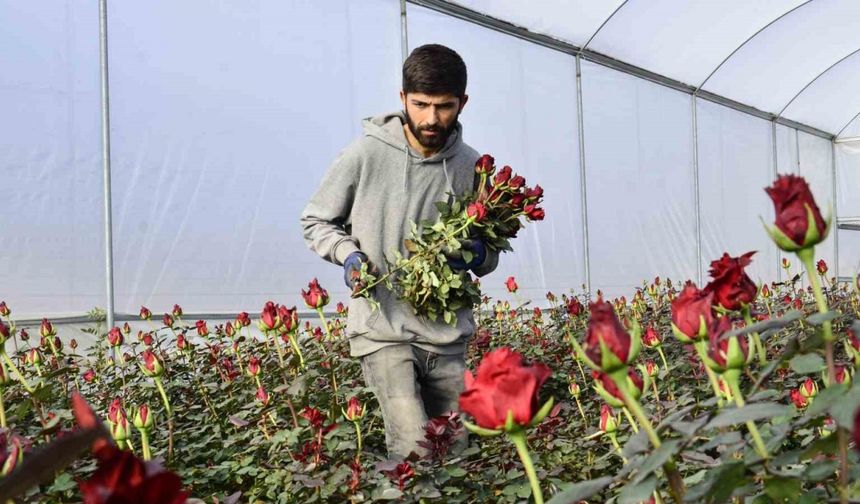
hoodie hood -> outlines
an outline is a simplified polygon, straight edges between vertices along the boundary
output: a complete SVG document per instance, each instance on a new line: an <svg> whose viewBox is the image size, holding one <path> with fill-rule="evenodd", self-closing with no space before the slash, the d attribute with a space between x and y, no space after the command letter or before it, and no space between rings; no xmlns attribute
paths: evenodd
<svg viewBox="0 0 860 504"><path fill-rule="evenodd" d="M462 136L463 129L462 124L458 121L442 149L429 157L425 158L411 147L406 138L403 127L407 123L404 111L400 111L366 118L361 122L366 136L373 137L394 148L408 153L411 157L415 158L415 163L430 163L441 162L456 155L464 146Z"/></svg>

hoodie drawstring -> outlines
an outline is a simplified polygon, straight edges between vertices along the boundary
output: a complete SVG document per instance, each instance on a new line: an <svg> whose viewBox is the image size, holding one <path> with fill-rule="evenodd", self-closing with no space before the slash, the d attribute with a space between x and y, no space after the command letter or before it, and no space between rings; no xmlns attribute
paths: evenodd
<svg viewBox="0 0 860 504"><path fill-rule="evenodd" d="M409 166L409 156L410 158L408 147L405 151L405 157L406 155L405 162L404 171L403 184L404 192L408 192L408 188Z"/></svg>

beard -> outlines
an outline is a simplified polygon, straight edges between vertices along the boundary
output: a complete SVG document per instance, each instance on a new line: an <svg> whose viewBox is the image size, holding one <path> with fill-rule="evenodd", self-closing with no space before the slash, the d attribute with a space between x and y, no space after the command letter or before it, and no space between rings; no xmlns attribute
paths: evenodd
<svg viewBox="0 0 860 504"><path fill-rule="evenodd" d="M408 112L404 111L408 126L411 132L422 146L429 149L439 149L443 147L452 133L454 132L459 116L459 112L455 117L450 126L444 128L438 125L432 126L426 126L418 127L414 122ZM436 135L430 136L423 134L427 131L436 132Z"/></svg>

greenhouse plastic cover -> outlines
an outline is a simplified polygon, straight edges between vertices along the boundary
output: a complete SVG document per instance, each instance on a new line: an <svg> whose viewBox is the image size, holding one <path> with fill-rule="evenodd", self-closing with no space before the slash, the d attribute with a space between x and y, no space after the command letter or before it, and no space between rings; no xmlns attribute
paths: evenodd
<svg viewBox="0 0 860 504"><path fill-rule="evenodd" d="M660 275L674 280L695 279L721 254L758 250L749 274L757 281L780 279L780 254L765 234L760 219L772 220L772 205L762 189L780 172L806 176L823 207L834 207L839 218L860 218L860 145L831 141L860 135L860 2L846 0L689 2L685 0L571 1L462 0L456 3L409 2L405 14L408 50L431 41L449 45L461 54L469 67L469 102L461 117L466 142L546 188L546 220L526 226L496 272L481 280L487 295L504 297L503 280L515 275L523 297L541 302L546 292L579 291L585 282L611 296L631 296L641 281ZM267 300L300 305L299 289L315 276L340 301L347 297L340 270L309 252L302 239L297 217L336 154L360 132L360 118L399 109L402 15L398 0L361 0L220 2L151 0L108 4L115 312L136 313L142 303L159 312L179 302L188 313L255 311ZM0 294L20 318L79 314L106 305L97 2L0 0L0 170L3 247L0 251ZM774 122L587 60L581 63L581 111L578 104L575 56L440 11L458 6L662 76L671 80L819 130L819 136ZM842 275L856 274L860 257L860 231L834 230L817 252Z"/></svg>

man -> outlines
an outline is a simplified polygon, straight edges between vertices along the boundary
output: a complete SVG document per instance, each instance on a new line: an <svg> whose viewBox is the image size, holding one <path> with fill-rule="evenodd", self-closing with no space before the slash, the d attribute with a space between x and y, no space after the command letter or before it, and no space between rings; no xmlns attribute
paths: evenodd
<svg viewBox="0 0 860 504"><path fill-rule="evenodd" d="M304 237L309 247L328 261L344 266L344 280L351 291L354 274L365 263L384 271L388 262L393 262L395 249L407 256L403 241L410 236L410 223L437 219L436 201L448 200L448 193L462 194L476 189L475 163L480 155L462 141L463 130L458 118L466 103L466 65L455 51L440 45L426 45L415 49L403 64L402 111L363 120L364 135L347 147L333 163L301 216ZM423 439L423 427L430 418L458 409L458 397L464 386L465 344L476 328L471 308L458 311L456 327L416 317L411 307L381 285L372 291L379 308L374 309L366 298L351 299L346 323L352 357L360 357L366 383L373 389L382 410L388 451L391 456L407 456L413 451L424 454L417 442ZM465 240L463 246L474 254L470 264L457 257L450 258L451 268L468 269L480 276L493 271L498 263L498 254L488 251L480 240ZM465 434L459 441L460 448L465 441Z"/></svg>

